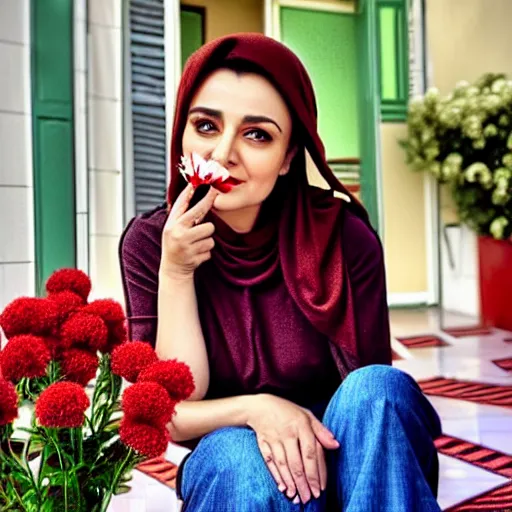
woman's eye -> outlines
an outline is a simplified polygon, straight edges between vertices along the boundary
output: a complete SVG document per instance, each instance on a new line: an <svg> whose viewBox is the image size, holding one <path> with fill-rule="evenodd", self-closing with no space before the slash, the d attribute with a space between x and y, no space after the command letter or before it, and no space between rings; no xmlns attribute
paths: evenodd
<svg viewBox="0 0 512 512"><path fill-rule="evenodd" d="M200 121L196 123L195 122L196 130L200 133L210 133L214 131L216 129L214 124L212 122L208 121Z"/></svg>
<svg viewBox="0 0 512 512"><path fill-rule="evenodd" d="M246 137L255 141L260 142L264 142L272 140L271 136L266 132L262 130L256 129L248 132L246 132Z"/></svg>

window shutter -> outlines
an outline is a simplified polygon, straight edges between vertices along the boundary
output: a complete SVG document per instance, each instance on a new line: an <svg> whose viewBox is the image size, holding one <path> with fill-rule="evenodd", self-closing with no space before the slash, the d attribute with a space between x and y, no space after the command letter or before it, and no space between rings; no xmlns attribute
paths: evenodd
<svg viewBox="0 0 512 512"><path fill-rule="evenodd" d="M165 201L167 172L166 165L166 153L167 149L165 95L164 26L164 0L131 0L129 17L130 25L131 96L132 106L133 160L135 213L139 214L149 210Z"/></svg>

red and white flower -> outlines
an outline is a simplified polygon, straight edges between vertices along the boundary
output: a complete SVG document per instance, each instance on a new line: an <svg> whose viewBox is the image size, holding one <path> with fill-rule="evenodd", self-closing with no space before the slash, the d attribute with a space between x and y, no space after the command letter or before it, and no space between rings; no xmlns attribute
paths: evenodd
<svg viewBox="0 0 512 512"><path fill-rule="evenodd" d="M179 168L184 179L192 185L194 189L201 185L210 185L216 189L223 193L229 192L232 188L240 184L241 181L231 176L228 170L220 164L214 160L206 160L196 153L192 153L190 157L183 156Z"/></svg>

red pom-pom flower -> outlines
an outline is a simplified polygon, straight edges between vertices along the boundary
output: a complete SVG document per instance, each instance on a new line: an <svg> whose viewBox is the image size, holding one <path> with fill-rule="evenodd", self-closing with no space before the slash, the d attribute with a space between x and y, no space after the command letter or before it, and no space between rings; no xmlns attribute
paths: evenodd
<svg viewBox="0 0 512 512"><path fill-rule="evenodd" d="M163 429L167 423L171 421L174 410L174 405L169 396L165 388L155 382L140 382L128 387L123 393L122 402L122 409L126 417L138 422L145 423L156 426Z"/></svg>
<svg viewBox="0 0 512 512"><path fill-rule="evenodd" d="M126 318L123 308L118 302L110 299L98 299L86 305L83 310L84 312L99 316L103 319L105 323L113 323L124 322Z"/></svg>
<svg viewBox="0 0 512 512"><path fill-rule="evenodd" d="M63 292L53 293L48 296L48 300L56 303L59 313L59 324L61 324L72 314L78 311L84 306L85 302L80 296L73 292L69 291L61 291Z"/></svg>
<svg viewBox="0 0 512 512"><path fill-rule="evenodd" d="M192 185L194 189L201 185L210 185L223 193L229 192L234 187L240 184L241 181L231 176L228 170L214 160L205 160L199 155L194 153L189 157L183 156L179 168L184 179Z"/></svg>
<svg viewBox="0 0 512 512"><path fill-rule="evenodd" d="M126 343L127 341L127 330L125 322L118 322L109 324L108 329L109 332L107 345L104 351L106 353L111 353L117 347Z"/></svg>
<svg viewBox="0 0 512 512"><path fill-rule="evenodd" d="M125 416L121 421L119 432L121 441L126 445L132 448L137 452L144 456L151 458L160 456L166 451L169 440L169 434L165 428L159 428L148 424L136 422Z"/></svg>
<svg viewBox="0 0 512 512"><path fill-rule="evenodd" d="M61 336L65 346L87 349L94 351L102 350L106 347L108 339L108 330L103 320L98 316L86 313L79 312L69 318L61 327Z"/></svg>
<svg viewBox="0 0 512 512"><path fill-rule="evenodd" d="M95 377L99 364L99 359L96 354L85 350L77 349L69 349L62 354L59 360L62 373L65 379L79 384L85 386Z"/></svg>
<svg viewBox="0 0 512 512"><path fill-rule="evenodd" d="M57 305L47 299L41 298L23 297L13 300L4 310L0 316L0 325L8 339L16 335L28 334L44 336L50 334L56 330L59 318L59 311Z"/></svg>
<svg viewBox="0 0 512 512"><path fill-rule="evenodd" d="M13 422L18 417L18 404L19 398L16 392L14 385L0 377L0 426L4 426Z"/></svg>
<svg viewBox="0 0 512 512"><path fill-rule="evenodd" d="M55 428L76 428L82 426L84 422L84 415L90 403L84 389L78 384L71 382L58 382L51 385L42 392L36 402L35 413L40 425L44 427Z"/></svg>
<svg viewBox="0 0 512 512"><path fill-rule="evenodd" d="M99 316L106 324L108 332L108 339L106 344L102 350L105 353L110 353L118 346L124 343L127 338L127 331L125 326L126 316L122 307L118 302L110 299L100 299L90 303L84 307L83 312Z"/></svg>
<svg viewBox="0 0 512 512"><path fill-rule="evenodd" d="M68 269L64 268L56 271L50 276L46 283L46 289L48 294L52 294L65 291L70 291L80 296L86 302L92 287L90 278L83 272L77 269Z"/></svg>
<svg viewBox="0 0 512 512"><path fill-rule="evenodd" d="M133 341L119 346L112 352L111 363L111 368L113 373L124 378L130 383L135 383L140 372L152 364L159 360L153 348L147 343L139 341Z"/></svg>
<svg viewBox="0 0 512 512"><path fill-rule="evenodd" d="M176 402L185 400L193 393L195 386L192 374L189 367L184 363L174 360L159 361L148 367L139 374L137 381L142 382L152 381L158 383L166 389L171 399Z"/></svg>
<svg viewBox="0 0 512 512"><path fill-rule="evenodd" d="M46 345L43 338L31 335L20 335L10 339L0 355L0 363L3 377L8 380L16 382L25 377L30 378L42 377L46 374L46 370L51 358L50 351Z"/></svg>

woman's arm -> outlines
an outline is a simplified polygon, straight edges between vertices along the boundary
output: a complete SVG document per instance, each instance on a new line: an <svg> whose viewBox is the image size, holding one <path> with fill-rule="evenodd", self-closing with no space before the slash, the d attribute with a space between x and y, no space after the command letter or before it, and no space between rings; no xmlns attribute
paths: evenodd
<svg viewBox="0 0 512 512"><path fill-rule="evenodd" d="M130 338L151 343L155 347L160 359L178 359L190 367L194 380L195 388L190 400L200 400L205 396L209 383L209 369L205 343L199 319L194 283L194 271L202 263L211 257L213 227L211 223L200 224L202 220L211 207L218 192L212 190L197 204L187 211L193 188L188 186L179 197L167 218L163 217L164 211L156 212L159 217L139 218L131 223L121 241L120 256L130 334Z"/></svg>
<svg viewBox="0 0 512 512"><path fill-rule="evenodd" d="M171 437L175 442L181 442L199 438L220 428L232 426L247 426L249 414L251 407L255 397L251 395L245 395L212 400L188 401L179 403L176 407L176 412L171 423L168 426Z"/></svg>
<svg viewBox="0 0 512 512"><path fill-rule="evenodd" d="M194 378L195 389L189 400L201 400L206 394L209 384L209 366L205 342L200 323L193 277L173 276L161 271L159 275L158 304L158 320L156 346L156 351L160 360L177 359L188 364ZM190 438L197 437L193 434Z"/></svg>
<svg viewBox="0 0 512 512"><path fill-rule="evenodd" d="M360 219L353 214L348 212L345 220L343 232L343 252L346 262L351 287L356 325L360 366L374 364L391 364L391 347L389 318L383 248L377 235Z"/></svg>

